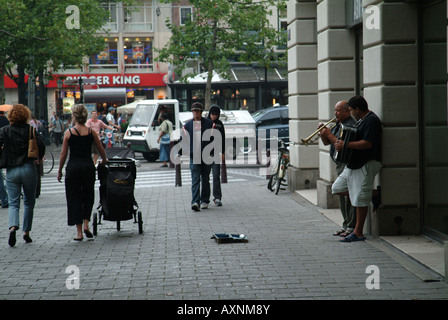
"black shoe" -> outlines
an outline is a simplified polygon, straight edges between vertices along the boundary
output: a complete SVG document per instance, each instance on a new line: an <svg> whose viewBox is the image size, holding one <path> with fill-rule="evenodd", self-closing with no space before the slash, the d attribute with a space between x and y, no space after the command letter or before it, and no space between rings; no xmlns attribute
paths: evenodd
<svg viewBox="0 0 448 320"><path fill-rule="evenodd" d="M32 241L32 240L29 235L25 234L23 237L23 239L24 239L26 243L31 243Z"/></svg>
<svg viewBox="0 0 448 320"><path fill-rule="evenodd" d="M377 186L377 194L376 196L372 196L373 211L375 212L381 205L381 187L379 186Z"/></svg>
<svg viewBox="0 0 448 320"><path fill-rule="evenodd" d="M10 234L9 238L8 243L11 247L14 247L16 243L16 229L15 229L11 231L10 230Z"/></svg>
<svg viewBox="0 0 448 320"><path fill-rule="evenodd" d="M93 234L88 230L84 230L84 232L87 238L93 238Z"/></svg>
<svg viewBox="0 0 448 320"><path fill-rule="evenodd" d="M7 204L5 205L0 206L3 208L9 208L9 204Z"/></svg>

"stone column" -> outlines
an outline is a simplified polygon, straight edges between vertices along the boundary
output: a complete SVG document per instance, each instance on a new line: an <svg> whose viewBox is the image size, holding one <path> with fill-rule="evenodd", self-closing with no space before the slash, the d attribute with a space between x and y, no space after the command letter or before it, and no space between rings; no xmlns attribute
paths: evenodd
<svg viewBox="0 0 448 320"><path fill-rule="evenodd" d="M288 87L289 93L290 141L298 144L301 138L306 137L316 129L318 113L317 76L317 44L316 21L316 1L289 0L288 5L288 65L289 75ZM295 144L290 146L291 162L288 173L288 184L291 191L300 189L315 188L318 174L318 149L317 145L306 146Z"/></svg>
<svg viewBox="0 0 448 320"><path fill-rule="evenodd" d="M318 3L317 8L317 32L318 54L317 58L318 62L318 114L319 122L325 123L334 117L334 107L337 102L341 100L348 100L355 95L356 82L355 65L355 32L346 28L345 0L325 0ZM337 196L331 194L331 186L337 175L334 163L329 154L329 146L324 146L319 140L319 179L317 182L317 205L324 208L337 208L339 204Z"/></svg>

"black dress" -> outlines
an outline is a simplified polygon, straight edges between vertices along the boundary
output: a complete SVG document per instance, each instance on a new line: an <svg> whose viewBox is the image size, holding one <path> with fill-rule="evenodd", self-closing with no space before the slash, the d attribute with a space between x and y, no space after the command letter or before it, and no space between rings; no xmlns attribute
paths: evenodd
<svg viewBox="0 0 448 320"><path fill-rule="evenodd" d="M78 224L82 224L85 219L89 221L93 207L94 202L95 168L91 155L91 148L93 141L93 136L90 129L89 135L81 136L75 127L69 130L71 134L68 143L70 151L70 155L66 170L65 183L68 217L68 225L72 226ZM73 134L71 130L74 129L78 135Z"/></svg>

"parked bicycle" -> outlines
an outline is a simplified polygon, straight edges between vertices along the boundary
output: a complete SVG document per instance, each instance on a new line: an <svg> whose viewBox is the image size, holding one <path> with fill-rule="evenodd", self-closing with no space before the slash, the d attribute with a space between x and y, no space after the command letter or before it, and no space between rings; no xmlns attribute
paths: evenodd
<svg viewBox="0 0 448 320"><path fill-rule="evenodd" d="M290 163L289 146L288 148L289 143L286 143L279 139L280 146L278 149L278 155L277 162L274 168L274 171L269 180L268 185L268 189L273 192L277 195L282 186L287 186L286 179L287 169Z"/></svg>

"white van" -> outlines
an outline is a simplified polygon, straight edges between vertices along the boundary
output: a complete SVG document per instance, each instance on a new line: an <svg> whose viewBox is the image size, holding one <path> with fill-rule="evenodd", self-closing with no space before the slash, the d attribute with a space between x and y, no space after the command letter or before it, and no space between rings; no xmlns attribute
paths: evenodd
<svg viewBox="0 0 448 320"><path fill-rule="evenodd" d="M158 118L161 113L166 113L173 126L173 132L171 135L171 140L178 140L180 124L179 119L179 100L171 99L165 100L139 100L131 118L122 142L126 145L130 142L131 148L134 152L140 152L147 161L155 161L159 156L159 144L157 140L159 136L159 123Z"/></svg>

